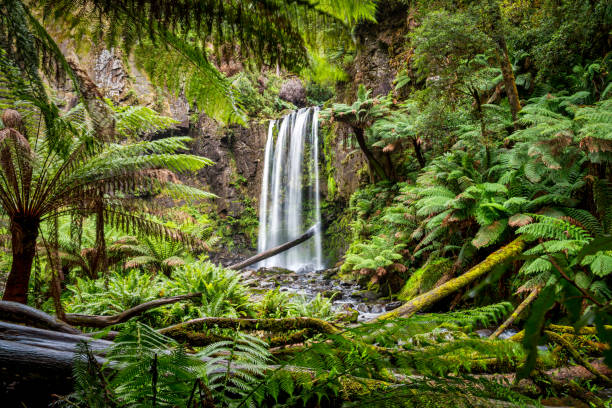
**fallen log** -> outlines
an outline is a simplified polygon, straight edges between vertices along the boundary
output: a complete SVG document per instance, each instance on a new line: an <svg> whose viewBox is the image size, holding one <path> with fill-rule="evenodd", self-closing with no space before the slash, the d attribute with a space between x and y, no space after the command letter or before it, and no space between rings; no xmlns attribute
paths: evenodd
<svg viewBox="0 0 612 408"><path fill-rule="evenodd" d="M185 300L196 299L201 297L203 293L190 293L192 294L179 295L157 299L141 304L117 314L109 316L105 316L74 314L65 314L65 323L39 310L17 302L4 301L0 301L0 320L3 321L25 324L34 327L76 334L82 333L71 325L87 327L103 328L117 324L122 323L151 309Z"/></svg>
<svg viewBox="0 0 612 408"><path fill-rule="evenodd" d="M313 318L302 317L275 319L271 318L267 319L232 318L224 317L204 317L191 320L171 326L159 330L160 333L169 337L174 338L182 336L189 332L198 332L208 328L214 327L256 331L257 330L273 332L285 332L291 330L297 330L308 329L322 333L331 334L335 334L341 331L324 320Z"/></svg>
<svg viewBox="0 0 612 408"><path fill-rule="evenodd" d="M73 387L73 366L77 355L78 343L86 342L94 355L97 362L101 364L105 362L104 351L113 343L108 341L92 339L82 335L29 327L4 322L0 322L0 398L3 406L48 406L52 399L52 394L67 394L71 392Z"/></svg>
<svg viewBox="0 0 612 408"><path fill-rule="evenodd" d="M102 328L122 323L151 309L170 304L185 300L196 299L201 297L203 293L190 293L192 294L179 295L157 299L141 304L117 314L109 316L84 315L80 314L66 314L65 317L67 323L78 326L89 327Z"/></svg>
<svg viewBox="0 0 612 408"><path fill-rule="evenodd" d="M75 334L80 334L81 332L68 324L49 315L39 310L21 303L9 301L0 301L0 319L1 321L25 324L29 326L56 331Z"/></svg>
<svg viewBox="0 0 612 408"><path fill-rule="evenodd" d="M41 406L43 402L48 404L52 394L66 394L72 391L73 366L79 352L78 343L83 341L87 343L96 361L101 364L107 361L104 356L106 350L114 344L109 341L93 339L86 336L59 332L0 322L0 387L0 397L5 397L1 400L11 406L20 406L24 398L31 402L30 397L34 397L36 405L28 406ZM347 392L367 392L378 387L386 387L387 383L376 380L347 376L342 380L347 382ZM207 371L208 374L219 374L227 372L229 361L221 359L208 357L199 357L204 362L215 361L214 367ZM268 370L273 371L278 369L298 375L306 375L314 378L315 372L307 368L299 367L269 365ZM238 363L230 364L237 369L249 370ZM30 392L34 385L36 393ZM368 384L367 388L359 384ZM109 369L112 370L114 366L110 365Z"/></svg>
<svg viewBox="0 0 612 408"><path fill-rule="evenodd" d="M510 243L489 255L486 259L463 274L415 298L396 309L390 312L377 317L375 320L381 320L399 317L409 317L422 310L434 304L440 300L466 286L490 271L496 266L515 256L520 254L524 248L526 242L520 237Z"/></svg>
<svg viewBox="0 0 612 408"><path fill-rule="evenodd" d="M6 323L0 323L0 380L0 384L17 383L19 387L24 386L19 392L28 394L25 384L31 385L34 381L37 386L36 390L39 397L47 396L51 393L68 393L72 385L72 369L77 353L77 346L79 342L86 341L95 357L100 363L105 362L104 351L112 342L101 340L92 339L85 336L51 331ZM419 376L402 376L391 382L345 376L344 380L349 382L342 387L346 394L341 397L346 400L350 400L355 396L365 395L375 389L386 389L394 384L398 387L402 383ZM282 367L271 365L268 370L280 369L285 371L303 375L313 375L313 371L306 368L287 366ZM573 380L584 375L588 378L594 378L593 373L583 369L578 375L573 375L568 380ZM605 366L601 366L597 361L592 363L601 374L609 375L609 369ZM215 373L224 372L227 368L223 362ZM504 377L496 375L497 379ZM203 357L203 361L210 360Z"/></svg>
<svg viewBox="0 0 612 408"><path fill-rule="evenodd" d="M83 334L76 334L54 331L4 322L0 322L0 340L7 341L30 346L35 347L51 349L59 351L74 352L76 345L81 342L85 342L94 353L104 354L106 349L114 343L110 341L95 339Z"/></svg>
<svg viewBox="0 0 612 408"><path fill-rule="evenodd" d="M306 232L296 239L283 244L260 253L241 262L235 264L228 267L228 269L239 270L260 261L268 258L285 251L290 249L304 242L316 234L319 224L315 224L315 225L308 229Z"/></svg>
<svg viewBox="0 0 612 408"><path fill-rule="evenodd" d="M596 378L609 387L612 386L612 381L609 377L602 373L594 367L571 345L571 343L560 335L552 331L548 330L544 330L544 334L551 340L558 344L567 350L577 362L591 372Z"/></svg>
<svg viewBox="0 0 612 408"><path fill-rule="evenodd" d="M532 302L536 299L542 287L538 287L533 289L526 299L522 302L508 318L508 319L501 324L494 333L491 334L489 338L493 339L497 338L500 334L510 326L527 307Z"/></svg>

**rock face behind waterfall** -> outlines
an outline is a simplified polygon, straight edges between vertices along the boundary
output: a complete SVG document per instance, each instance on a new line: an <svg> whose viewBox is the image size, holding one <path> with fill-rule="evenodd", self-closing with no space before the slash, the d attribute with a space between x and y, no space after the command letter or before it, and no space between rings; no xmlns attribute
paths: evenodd
<svg viewBox="0 0 612 408"><path fill-rule="evenodd" d="M220 127L217 123L205 115L201 115L199 120L192 130L192 136L195 140L192 145L192 152L209 158L215 162L214 166L207 167L199 171L195 181L207 186L209 190L219 197L215 200L217 211L224 215L239 216L245 209L246 201L256 201L260 194L260 182L263 169L263 152L266 141L266 125L252 122L248 127L234 126L227 128Z"/></svg>

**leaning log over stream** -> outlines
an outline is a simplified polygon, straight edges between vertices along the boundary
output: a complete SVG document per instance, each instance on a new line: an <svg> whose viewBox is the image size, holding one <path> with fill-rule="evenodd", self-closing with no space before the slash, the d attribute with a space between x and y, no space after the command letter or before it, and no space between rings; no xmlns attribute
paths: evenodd
<svg viewBox="0 0 612 408"><path fill-rule="evenodd" d="M228 269L239 270L255 263L271 257L280 253L288 250L304 242L310 238L314 236L320 224L316 224L306 231L306 232L296 239L283 244L260 253L241 262L235 264L228 267Z"/></svg>
<svg viewBox="0 0 612 408"><path fill-rule="evenodd" d="M489 255L486 259L463 274L455 278L450 280L435 288L414 298L398 308L390 312L377 317L375 320L381 320L399 317L409 317L429 307L451 294L465 287L477 279L490 272L496 266L522 253L526 242L520 237L510 243Z"/></svg>

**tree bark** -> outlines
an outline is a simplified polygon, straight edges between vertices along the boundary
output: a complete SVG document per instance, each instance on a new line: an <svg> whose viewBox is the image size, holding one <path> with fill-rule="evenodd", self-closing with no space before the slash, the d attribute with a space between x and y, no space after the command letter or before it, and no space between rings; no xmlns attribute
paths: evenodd
<svg viewBox="0 0 612 408"><path fill-rule="evenodd" d="M106 275L106 268L107 264L106 259L107 254L106 253L105 228L104 219L104 202L102 196L98 196L95 200L96 211L96 238L94 246L94 252L90 270L91 279L97 279L99 270Z"/></svg>
<svg viewBox="0 0 612 408"><path fill-rule="evenodd" d="M489 11L491 20L490 34L497 47L497 52L505 88L509 103L512 117L515 122L518 120L518 113L521 109L520 101L513 71L510 61L506 42L502 27L503 23L499 4L498 0L489 0Z"/></svg>
<svg viewBox="0 0 612 408"><path fill-rule="evenodd" d="M317 224L310 228L303 234L299 237L292 241L283 244L260 253L241 262L232 265L228 267L228 269L239 270L262 260L263 260L290 249L298 245L312 237L320 226Z"/></svg>
<svg viewBox="0 0 612 408"><path fill-rule="evenodd" d="M77 326L102 328L125 322L131 318L139 315L151 309L165 305L175 303L183 300L196 299L201 297L203 293L192 293L190 294L180 295L162 298L154 300L141 304L117 314L110 316L80 315L82 314L65 314L65 321L69 324Z"/></svg>
<svg viewBox="0 0 612 408"><path fill-rule="evenodd" d="M420 311L429 307L440 300L466 286L478 278L486 274L496 266L521 253L525 245L524 240L520 237L505 246L491 254L483 261L463 274L415 298L398 308L390 312L377 317L375 320L380 320L401 317L409 317Z"/></svg>
<svg viewBox="0 0 612 408"><path fill-rule="evenodd" d="M385 172L383 167L380 163L374 156L372 152L367 145L365 139L364 130L358 127L353 129L356 139L361 150L364 154L368 163L371 173L374 178L378 177L381 180L389 179L389 176Z"/></svg>
<svg viewBox="0 0 612 408"><path fill-rule="evenodd" d="M506 43L504 37L500 35L497 41L501 69L506 92L510 107L512 118L515 123L518 119L518 113L521 109L520 101L512 67L509 57Z"/></svg>
<svg viewBox="0 0 612 408"><path fill-rule="evenodd" d="M0 321L10 322L22 324L25 324L32 327L66 333L77 334L81 334L81 332L66 323L55 318L37 309L20 303L9 301L0 301Z"/></svg>
<svg viewBox="0 0 612 408"><path fill-rule="evenodd" d="M416 138L411 138L411 142L412 142L416 157L420 167L422 169L425 167L426 163L425 158L424 158L420 144Z"/></svg>
<svg viewBox="0 0 612 408"><path fill-rule="evenodd" d="M38 236L39 220L25 217L12 218L10 227L12 244L12 265L7 280L3 297L3 300L17 302L26 304L32 265L36 249L36 241Z"/></svg>
<svg viewBox="0 0 612 408"><path fill-rule="evenodd" d="M495 332L490 335L489 339L495 339L514 322L517 317L526 309L528 305L536 299L540 292L541 288L542 287L538 287L532 290L532 291L527 297L503 323L499 326Z"/></svg>

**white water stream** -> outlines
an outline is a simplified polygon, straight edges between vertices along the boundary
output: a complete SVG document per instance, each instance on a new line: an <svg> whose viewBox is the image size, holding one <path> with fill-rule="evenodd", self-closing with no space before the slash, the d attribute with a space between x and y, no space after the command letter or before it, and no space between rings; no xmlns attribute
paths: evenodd
<svg viewBox="0 0 612 408"><path fill-rule="evenodd" d="M293 112L279 121L270 121L264 156L264 168L261 188L258 245L258 253L297 238L313 225L319 226L313 238L285 252L260 262L259 267L275 266L295 270L317 270L323 268L321 226L318 158L319 154L318 127L319 107L301 109Z"/></svg>

